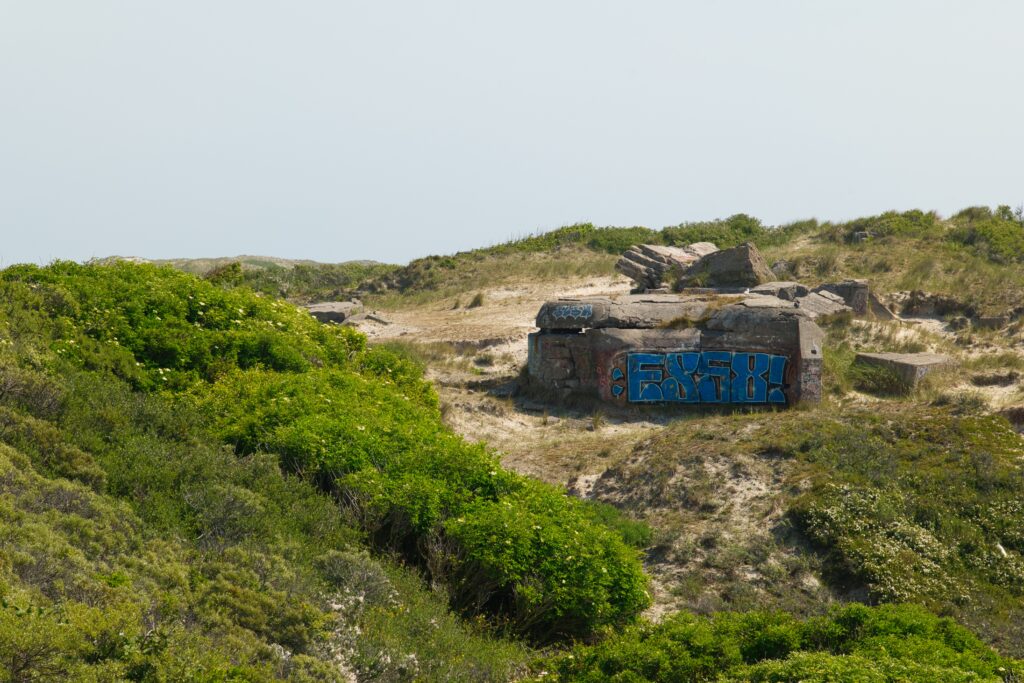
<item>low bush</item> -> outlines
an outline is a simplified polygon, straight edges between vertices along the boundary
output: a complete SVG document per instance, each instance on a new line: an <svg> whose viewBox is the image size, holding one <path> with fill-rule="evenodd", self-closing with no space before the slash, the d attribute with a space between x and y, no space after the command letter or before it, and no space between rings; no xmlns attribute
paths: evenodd
<svg viewBox="0 0 1024 683"><path fill-rule="evenodd" d="M910 388L906 382L892 369L882 366L855 362L849 366L847 372L852 385L858 390L882 396L896 396L909 394Z"/></svg>
<svg viewBox="0 0 1024 683"><path fill-rule="evenodd" d="M272 453L286 472L297 474L337 497L379 550L396 552L448 588L453 604L466 613L479 614L513 633L538 640L587 637L606 626L627 623L649 603L638 555L610 526L585 514L582 504L559 490L504 471L491 453L452 434L441 422L437 398L417 362L383 348L366 349L364 337L348 328L320 324L305 312L235 287L227 289L168 268L119 263L107 266L58 263L46 268L20 266L3 271L0 281L14 304L37 312L11 319L47 338L46 345L63 366L80 373L118 377L145 392L160 392L189 415L203 415L203 425L242 458L259 459ZM260 535L272 510L267 497L244 486L206 479L210 472L189 472L186 463L173 481L142 479L169 475L145 438L128 444L141 452L133 468L116 461L104 461L108 487L114 494L131 495L139 486L153 491L152 522L173 525L184 519L204 549L224 549ZM37 451L39 464L59 461L64 469L52 471L102 486L104 477L81 451L66 448L51 434L54 444ZM115 411L109 401L90 403L80 416L92 423L85 433L99 429L111 435L132 431L129 415ZM525 574L495 559L479 535L485 532L519 555L536 559ZM534 534L513 534L500 525L522 518L545 529L559 528L559 552L552 555L551 539ZM11 422L10 439L24 447L26 430L46 433L23 419ZM275 623L245 622L256 633L291 629ZM482 599L469 578L508 598ZM181 477L206 481L200 491L184 490ZM510 504L514 512L508 521L494 515ZM190 433L180 425L167 425L171 433Z"/></svg>
<svg viewBox="0 0 1024 683"><path fill-rule="evenodd" d="M832 681L890 681L925 682L1010 681L1022 672L1021 663L1001 658L968 631L947 618L938 618L920 607L905 605L870 607L855 604L835 608L826 616L802 621L786 614L766 612L719 613L707 618L677 613L658 624L643 623L597 645L580 647L551 664L551 671L537 680L649 683L685 681L804 681L808 683Z"/></svg>
<svg viewBox="0 0 1024 683"><path fill-rule="evenodd" d="M797 527L825 551L832 582L841 587L865 586L874 601L921 603L943 613L954 615L1012 653L1024 649L1024 590L1024 547L1014 529L1024 517L1019 501L1024 495L1021 439L1001 417L956 414L951 408L891 407L884 416L858 411L845 424L831 421L819 422L814 432L781 449L802 461L813 485L793 502L790 513Z"/></svg>
<svg viewBox="0 0 1024 683"><path fill-rule="evenodd" d="M996 263L1019 263L1024 261L1024 224L1010 211L1009 207L1002 207L994 213L986 207L973 207L962 211L952 218L954 226L949 235L951 240L968 246L981 255Z"/></svg>
<svg viewBox="0 0 1024 683"><path fill-rule="evenodd" d="M852 221L835 226L834 230L846 240L851 241L857 233L868 233L871 238L900 237L926 237L941 234L943 228L936 213L917 210L902 212L890 211L879 215L857 219Z"/></svg>
<svg viewBox="0 0 1024 683"><path fill-rule="evenodd" d="M636 548L641 549L647 548L651 544L653 537L653 530L645 521L632 519L626 516L614 506L594 500L587 500L584 507L584 512L587 516L603 525L617 530L621 535L626 543Z"/></svg>
<svg viewBox="0 0 1024 683"><path fill-rule="evenodd" d="M683 246L697 242L712 242L721 249L732 247L745 242L756 242L767 237L770 230L761 224L761 220L742 214L737 214L726 219L702 222L682 223L677 226L664 228L660 233L667 244L678 246Z"/></svg>

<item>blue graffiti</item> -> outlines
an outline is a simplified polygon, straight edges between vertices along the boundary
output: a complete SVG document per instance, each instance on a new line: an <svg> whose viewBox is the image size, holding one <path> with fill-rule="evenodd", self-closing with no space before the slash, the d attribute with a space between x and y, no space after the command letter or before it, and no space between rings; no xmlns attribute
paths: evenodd
<svg viewBox="0 0 1024 683"><path fill-rule="evenodd" d="M627 401L635 403L738 403L742 404L775 403L784 404L786 400L783 386L787 357L779 355L725 351L706 351L702 352L652 353L631 353L627 355L626 385ZM623 380L622 370L616 367L610 372L613 382ZM612 384L611 389L613 396L620 397L623 392L622 384Z"/></svg>
<svg viewBox="0 0 1024 683"><path fill-rule="evenodd" d="M593 306L590 304L561 304L552 309L551 314L555 319L574 318L581 318L585 319L591 317L593 313Z"/></svg>

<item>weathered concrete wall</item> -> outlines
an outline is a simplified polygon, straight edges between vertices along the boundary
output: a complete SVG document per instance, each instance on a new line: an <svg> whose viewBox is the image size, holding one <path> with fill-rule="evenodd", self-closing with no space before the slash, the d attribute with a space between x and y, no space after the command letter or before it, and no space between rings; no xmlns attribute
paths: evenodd
<svg viewBox="0 0 1024 683"><path fill-rule="evenodd" d="M799 310L750 309L739 305L727 306L712 313L703 326L684 329L635 329L593 328L582 331L542 331L529 336L528 374L533 384L567 394L578 393L595 395L604 400L625 404L678 403L691 404L784 404L820 400L821 354L822 331Z"/></svg>

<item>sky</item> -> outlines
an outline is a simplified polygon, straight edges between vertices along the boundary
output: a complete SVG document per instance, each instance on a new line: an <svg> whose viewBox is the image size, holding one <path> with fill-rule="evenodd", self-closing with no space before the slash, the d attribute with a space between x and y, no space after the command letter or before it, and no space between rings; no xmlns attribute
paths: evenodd
<svg viewBox="0 0 1024 683"><path fill-rule="evenodd" d="M398 263L429 254L451 253L577 222L653 227L748 213L772 225L810 217L838 221L894 209L934 209L946 216L968 205L1024 204L1024 4L1016 0L758 0L601 2L597 0L492 1L202 0L0 0L0 265L121 255L161 258L256 254L334 262L361 258Z"/></svg>

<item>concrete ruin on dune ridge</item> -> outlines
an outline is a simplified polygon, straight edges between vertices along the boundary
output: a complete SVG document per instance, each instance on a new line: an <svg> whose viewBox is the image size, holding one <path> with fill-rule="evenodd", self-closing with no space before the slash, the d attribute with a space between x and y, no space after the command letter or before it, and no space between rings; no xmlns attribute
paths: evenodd
<svg viewBox="0 0 1024 683"><path fill-rule="evenodd" d="M616 268L637 282L633 293L613 298L566 298L546 302L535 320L539 331L529 335L527 386L564 396L583 395L622 405L721 404L782 406L821 400L822 346L825 335L815 320L839 315L893 317L871 293L866 282L851 280L810 289L797 282L775 282L754 244L747 244L721 251L706 242L679 249L641 245L626 251ZM665 285L673 278L674 293Z"/></svg>

